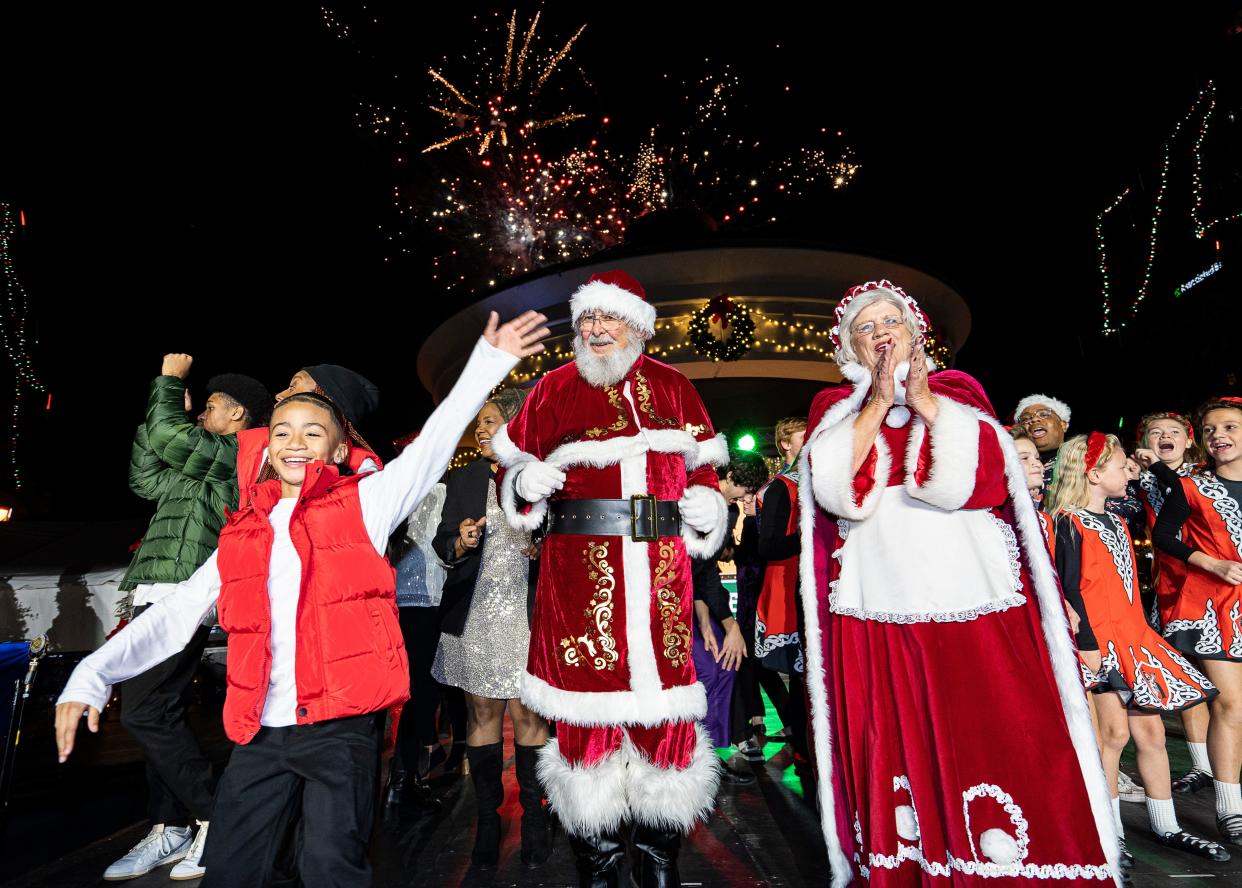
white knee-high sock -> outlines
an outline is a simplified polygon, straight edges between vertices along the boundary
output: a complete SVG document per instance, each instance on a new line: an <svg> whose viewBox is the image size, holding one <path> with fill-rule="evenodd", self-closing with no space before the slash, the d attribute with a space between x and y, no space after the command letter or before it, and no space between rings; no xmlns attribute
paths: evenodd
<svg viewBox="0 0 1242 888"><path fill-rule="evenodd" d="M1192 761L1192 767L1208 774L1213 774L1207 752L1206 743L1198 743L1188 742L1187 745L1189 749Z"/></svg>
<svg viewBox="0 0 1242 888"><path fill-rule="evenodd" d="M1156 834L1161 836L1179 832L1180 828L1175 811L1173 799L1154 799L1149 796L1146 800L1146 805L1152 829Z"/></svg>
<svg viewBox="0 0 1242 888"><path fill-rule="evenodd" d="M1233 814L1242 815L1242 784L1234 783L1226 783L1213 779L1216 797L1216 810L1218 815Z"/></svg>

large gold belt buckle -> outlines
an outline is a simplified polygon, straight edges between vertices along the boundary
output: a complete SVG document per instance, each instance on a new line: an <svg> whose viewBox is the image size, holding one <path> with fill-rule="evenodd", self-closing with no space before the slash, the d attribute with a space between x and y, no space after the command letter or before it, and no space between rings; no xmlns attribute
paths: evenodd
<svg viewBox="0 0 1242 888"><path fill-rule="evenodd" d="M631 538L637 542L653 542L658 540L659 536L658 529L657 500L654 494L632 495L630 499ZM649 515L650 533L641 533L638 526L639 517L638 506L639 501L647 501L649 505Z"/></svg>

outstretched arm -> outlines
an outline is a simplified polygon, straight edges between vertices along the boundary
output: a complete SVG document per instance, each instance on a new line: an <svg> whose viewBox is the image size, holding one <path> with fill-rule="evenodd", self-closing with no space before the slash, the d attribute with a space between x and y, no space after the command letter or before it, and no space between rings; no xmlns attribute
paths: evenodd
<svg viewBox="0 0 1242 888"><path fill-rule="evenodd" d="M379 552L383 553L388 538L397 525L408 516L445 471L463 431L482 406L487 396L520 359L544 350L540 340L548 335L544 315L529 311L504 325L498 324L498 314L492 312L484 334L476 344L468 362L450 393L428 419L417 439L381 471L370 474L359 482L359 494L368 534Z"/></svg>

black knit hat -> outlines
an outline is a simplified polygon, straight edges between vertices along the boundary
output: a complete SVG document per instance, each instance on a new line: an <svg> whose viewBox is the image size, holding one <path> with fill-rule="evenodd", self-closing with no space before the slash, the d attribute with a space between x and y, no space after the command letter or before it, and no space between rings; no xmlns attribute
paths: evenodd
<svg viewBox="0 0 1242 888"><path fill-rule="evenodd" d="M320 389L335 403L352 425L356 427L377 409L379 400L379 389L363 376L342 366L329 364L306 366L303 371L309 374Z"/></svg>
<svg viewBox="0 0 1242 888"><path fill-rule="evenodd" d="M219 392L246 408L248 429L266 425L270 417L274 401L274 397L262 383L246 375L230 373L216 375L208 381L207 387L208 395Z"/></svg>

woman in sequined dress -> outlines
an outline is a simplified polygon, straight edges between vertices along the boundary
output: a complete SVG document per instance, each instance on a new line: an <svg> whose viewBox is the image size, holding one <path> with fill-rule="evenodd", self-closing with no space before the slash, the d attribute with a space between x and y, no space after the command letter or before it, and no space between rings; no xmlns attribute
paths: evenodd
<svg viewBox="0 0 1242 888"><path fill-rule="evenodd" d="M519 679L526 662L530 636L529 619L537 576L537 550L528 531L514 530L505 519L498 502L494 476L497 465L491 446L492 435L517 412L526 393L504 388L480 410L474 435L483 458L450 474L442 518L432 546L448 568L441 604L441 636L432 673L438 682L463 689L467 703L467 755L478 804L478 823L473 858L479 864L495 864L499 853L503 755L502 728L506 708L514 726L516 770L523 810L521 859L528 865L538 865L548 858L549 846L542 791L536 773L536 755L549 736L546 722L520 702Z"/></svg>

